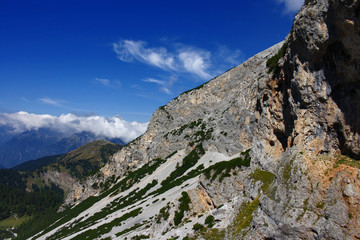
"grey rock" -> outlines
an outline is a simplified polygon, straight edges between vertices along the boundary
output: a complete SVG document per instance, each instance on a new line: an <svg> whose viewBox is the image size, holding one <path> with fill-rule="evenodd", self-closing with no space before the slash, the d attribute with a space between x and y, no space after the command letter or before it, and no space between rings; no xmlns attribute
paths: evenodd
<svg viewBox="0 0 360 240"><path fill-rule="evenodd" d="M192 204L192 210L184 216L195 222L201 222L195 216L212 212L219 218L217 229L227 239L343 239L358 237L360 219L359 208L360 170L352 166L336 163L340 154L360 159L360 23L359 17L360 1L330 0L307 1L295 18L293 29L286 40L256 55L245 62L196 89L183 93L168 104L156 110L151 119L146 133L120 150L102 170L99 178L90 177L82 183L77 183L84 194L74 188L67 200L68 205L73 203L75 191L79 201L99 191L91 188L93 182L104 182L112 176L121 180L127 172L136 169L157 158L165 159L175 151L189 152L199 143L207 151L214 151L230 157L251 148L251 167L236 168L222 181L218 178L212 181L201 175L188 191ZM159 226L153 221L153 239L166 239L174 236L183 237L188 234L200 239L205 238L191 230L191 225L185 224L177 228L165 223ZM268 71L267 62L283 47L284 53L273 72ZM175 192L173 198L180 198L179 192ZM175 210L169 212L172 219ZM146 229L136 231L147 233ZM242 211L248 215L242 216ZM161 235L166 228L166 233Z"/></svg>

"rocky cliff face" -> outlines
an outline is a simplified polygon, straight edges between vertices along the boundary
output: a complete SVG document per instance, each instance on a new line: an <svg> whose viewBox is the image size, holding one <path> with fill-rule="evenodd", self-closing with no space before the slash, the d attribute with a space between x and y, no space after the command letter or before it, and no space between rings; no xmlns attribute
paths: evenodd
<svg viewBox="0 0 360 240"><path fill-rule="evenodd" d="M312 148L316 153L333 153L337 151L357 159L360 157L359 138L360 120L359 116L360 98L359 92L360 74L359 62L360 58L359 36L360 31L359 22L360 6L358 1L310 1L299 13L295 19L293 29L289 37L289 42L282 71L278 76L281 90L286 98L289 115L289 129L285 135L289 135L287 141L289 146L304 143L307 149ZM311 124L305 123L306 119L311 121Z"/></svg>
<svg viewBox="0 0 360 240"><path fill-rule="evenodd" d="M295 18L293 28L285 41L263 52L196 89L186 92L155 112L144 135L130 143L112 157L111 161L98 174L77 185L67 199L67 204L77 203L94 194L97 201L76 218L66 222L39 238L51 237L55 239L65 238L98 237L117 239L146 236L152 239L169 239L177 237L188 239L360 239L360 176L359 163L355 159L360 159L360 101L360 32L359 26L360 2L343 0L307 1ZM59 230L67 228L69 233L61 235ZM154 170L141 174L150 166L154 166ZM92 185L105 186L102 192ZM214 219L212 224L207 224L210 220L210 214ZM132 214L131 220L122 221L129 218L127 214ZM199 224L208 226L204 230Z"/></svg>

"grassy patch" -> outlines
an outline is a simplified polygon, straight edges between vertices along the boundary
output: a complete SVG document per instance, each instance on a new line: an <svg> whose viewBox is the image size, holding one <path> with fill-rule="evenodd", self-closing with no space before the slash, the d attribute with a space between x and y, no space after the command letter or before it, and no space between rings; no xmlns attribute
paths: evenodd
<svg viewBox="0 0 360 240"><path fill-rule="evenodd" d="M283 169L283 173L282 177L285 182L288 182L290 180L292 168L293 167L293 163L295 160L296 156L294 156L291 160L285 163Z"/></svg>
<svg viewBox="0 0 360 240"><path fill-rule="evenodd" d="M233 159L229 161L225 161L219 162L211 166L205 170L204 169L204 174L206 178L211 180L211 181L215 180L220 174L220 179L218 180L222 181L224 177L229 177L230 175L230 171L235 168L244 166L246 167L250 166L250 163L251 159L249 154L250 150L250 148L248 151L242 152L240 157Z"/></svg>
<svg viewBox="0 0 360 240"><path fill-rule="evenodd" d="M22 224L22 223L31 219L31 217L26 215L24 216L18 217L12 216L5 219L1 221L0 222L0 229L5 229L13 227L15 227L15 228Z"/></svg>
<svg viewBox="0 0 360 240"><path fill-rule="evenodd" d="M190 206L191 200L187 192L182 192L182 196L183 197L179 198L179 211L175 211L174 222L175 226L179 225L181 222L184 215L185 211L189 211L190 210Z"/></svg>
<svg viewBox="0 0 360 240"><path fill-rule="evenodd" d="M225 239L226 235L225 230L221 229L207 229L209 230L200 232L200 234L204 239L209 240L221 240ZM194 239L196 239L195 237Z"/></svg>
<svg viewBox="0 0 360 240"><path fill-rule="evenodd" d="M340 165L342 164L350 166L355 168L359 168L360 170L360 161L356 160L353 159L347 156L337 155L336 158L336 162L334 166L334 168L336 168Z"/></svg>
<svg viewBox="0 0 360 240"><path fill-rule="evenodd" d="M264 193L266 193L269 189L269 188L272 183L274 179L274 174L273 174L269 172L260 170L261 169L256 169L253 173L249 174L251 175L249 176L255 180L255 182L260 181L263 183L261 188Z"/></svg>
<svg viewBox="0 0 360 240"><path fill-rule="evenodd" d="M238 234L244 230L246 230L250 226L252 219L252 215L254 211L258 208L259 204L259 200L260 194L256 199L251 202L242 204L239 210L239 212L234 221L232 228L234 236L238 236ZM243 236L247 233L243 232L242 236Z"/></svg>

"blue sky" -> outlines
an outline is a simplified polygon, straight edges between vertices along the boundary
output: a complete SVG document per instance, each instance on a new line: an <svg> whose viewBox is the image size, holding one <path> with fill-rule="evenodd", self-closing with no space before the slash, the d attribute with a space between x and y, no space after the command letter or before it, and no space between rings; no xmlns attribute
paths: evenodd
<svg viewBox="0 0 360 240"><path fill-rule="evenodd" d="M81 117L93 115L108 117L119 115L127 121L147 122L158 107L165 104L181 93L205 82L242 62L253 55L283 40L291 28L294 15L299 9L304 0L214 1L163 0L143 1L135 1L90 0L84 1L70 0L0 0L0 113L15 113L21 111L35 115L48 114L54 116L58 116L70 113Z"/></svg>

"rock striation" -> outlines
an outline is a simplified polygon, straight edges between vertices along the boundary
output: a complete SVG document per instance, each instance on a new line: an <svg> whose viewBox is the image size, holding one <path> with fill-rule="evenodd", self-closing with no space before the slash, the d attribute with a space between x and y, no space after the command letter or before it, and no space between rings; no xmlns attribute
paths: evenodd
<svg viewBox="0 0 360 240"><path fill-rule="evenodd" d="M89 236L93 229L101 229L102 224L107 225L101 237L112 239L139 238L162 239L181 238L188 239L360 239L360 163L360 113L360 0L308 0L296 16L292 31L284 41L256 55L245 62L197 88L182 94L164 106L156 110L151 119L146 133L117 152L98 174L76 184L66 201L66 205L79 204L90 196L103 197L80 215L56 229L38 237L43 240L47 237L62 238L57 231L84 222L81 232L68 233L64 239ZM159 167L127 188L105 196L106 190L126 180L129 184L131 173L155 163L164 160ZM192 176L172 188L162 191L166 185L164 181L184 165L184 161L197 150L197 161L173 180L179 180L183 177ZM131 220L109 229L110 219L121 219L135 207L142 206L142 211ZM115 211L115 201L117 206L129 196L145 188L150 192L135 202ZM225 163L246 155L246 149L251 159L250 164L232 165ZM214 225L201 230L200 224L204 224L210 215L214 217ZM102 214L107 216L91 224L85 219ZM153 187L156 198L146 186ZM105 188L93 189L94 184ZM190 203L185 204L186 194Z"/></svg>

